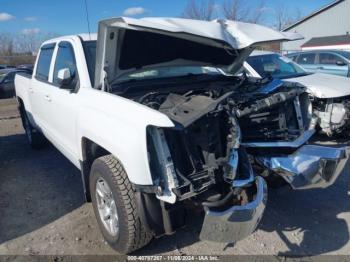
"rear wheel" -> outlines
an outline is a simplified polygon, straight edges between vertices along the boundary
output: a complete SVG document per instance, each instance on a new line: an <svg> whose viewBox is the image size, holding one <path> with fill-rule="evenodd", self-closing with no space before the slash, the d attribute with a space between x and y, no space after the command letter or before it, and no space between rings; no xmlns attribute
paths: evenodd
<svg viewBox="0 0 350 262"><path fill-rule="evenodd" d="M127 254L144 246L149 243L152 238L152 234L145 228L140 219L137 209L133 188L121 163L111 155L107 155L99 158L94 161L91 169L90 178L90 189L94 211L99 225L103 235L107 242L117 251L122 254Z"/></svg>
<svg viewBox="0 0 350 262"><path fill-rule="evenodd" d="M39 149L43 147L45 145L46 141L46 140L42 133L41 133L32 126L25 111L23 110L25 112L21 112L22 120L24 129L26 134L27 140L30 146L35 149Z"/></svg>

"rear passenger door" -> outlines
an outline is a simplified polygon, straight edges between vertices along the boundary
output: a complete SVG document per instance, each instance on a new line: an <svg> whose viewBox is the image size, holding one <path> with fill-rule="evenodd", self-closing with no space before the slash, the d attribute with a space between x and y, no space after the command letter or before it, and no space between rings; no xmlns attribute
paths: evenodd
<svg viewBox="0 0 350 262"><path fill-rule="evenodd" d="M301 53L298 57L297 59L297 63L303 67L307 72L314 73L317 71L317 67L318 67L316 63L316 54L314 53Z"/></svg>
<svg viewBox="0 0 350 262"><path fill-rule="evenodd" d="M52 87L49 81L50 76L50 72L53 54L55 49L55 43L51 44L48 44L41 47L34 74L34 76L32 79L32 85L28 88L28 92L32 110L32 117L35 123L41 130L45 135L45 136L49 138L51 134L47 120L49 118L47 115L47 106L49 98L48 93L51 87Z"/></svg>
<svg viewBox="0 0 350 262"><path fill-rule="evenodd" d="M348 65L346 61L343 58L336 54L332 53L325 52L321 52L319 55L319 72L324 73L337 75L346 77L348 74Z"/></svg>

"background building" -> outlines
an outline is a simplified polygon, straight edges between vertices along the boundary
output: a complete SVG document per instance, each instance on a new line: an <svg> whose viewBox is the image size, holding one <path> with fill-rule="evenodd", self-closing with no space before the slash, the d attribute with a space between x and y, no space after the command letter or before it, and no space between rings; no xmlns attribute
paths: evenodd
<svg viewBox="0 0 350 262"><path fill-rule="evenodd" d="M299 51L304 49L309 50L313 48L322 49L346 49L350 50L350 0L337 0L306 17L287 27L282 31L289 32L296 32L306 37L302 40L287 42L282 44L282 51L285 52Z"/></svg>

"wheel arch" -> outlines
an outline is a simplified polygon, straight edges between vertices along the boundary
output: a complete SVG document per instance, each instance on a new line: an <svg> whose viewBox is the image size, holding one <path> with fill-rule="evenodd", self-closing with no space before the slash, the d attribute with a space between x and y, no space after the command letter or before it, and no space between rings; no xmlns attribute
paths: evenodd
<svg viewBox="0 0 350 262"><path fill-rule="evenodd" d="M19 112L21 117L22 123L24 126L23 120L25 108L24 103L22 99L23 98L21 98L17 96L16 99L17 99L18 109Z"/></svg>
<svg viewBox="0 0 350 262"><path fill-rule="evenodd" d="M93 162L99 157L111 154L110 152L100 145L98 144L86 137L82 137L81 141L82 159L80 162L83 187L86 202L91 202L91 195L89 185L89 179L91 167Z"/></svg>

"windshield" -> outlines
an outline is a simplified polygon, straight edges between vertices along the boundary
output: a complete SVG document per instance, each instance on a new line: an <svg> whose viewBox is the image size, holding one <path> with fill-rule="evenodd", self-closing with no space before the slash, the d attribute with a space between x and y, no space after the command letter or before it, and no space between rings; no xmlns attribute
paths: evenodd
<svg viewBox="0 0 350 262"><path fill-rule="evenodd" d="M211 74L222 74L220 70L216 68L212 67L190 66L185 66L181 67L163 67L152 69L140 70L136 72L119 77L116 82L123 82L131 80L142 80L162 78L166 78L173 77L190 75ZM83 43L84 51L88 68L89 73L92 84L94 84L94 75L96 56L96 41L84 41Z"/></svg>
<svg viewBox="0 0 350 262"><path fill-rule="evenodd" d="M154 79L167 78L183 76L192 75L200 75L204 74L211 75L218 75L223 73L216 68L212 67L190 66L181 66L183 67L176 66L171 67L161 67L153 69L148 69L142 70L125 75L118 78L116 82L123 82L133 80L143 80Z"/></svg>
<svg viewBox="0 0 350 262"><path fill-rule="evenodd" d="M289 78L295 77L307 74L305 70L290 59L286 57L281 56L277 54L269 54L265 55L252 56L247 59L248 63L262 78L271 76L278 79Z"/></svg>
<svg viewBox="0 0 350 262"><path fill-rule="evenodd" d="M94 83L95 70L96 56L96 46L97 42L95 41L83 41L83 45L86 61L88 69L91 82L92 86Z"/></svg>

